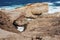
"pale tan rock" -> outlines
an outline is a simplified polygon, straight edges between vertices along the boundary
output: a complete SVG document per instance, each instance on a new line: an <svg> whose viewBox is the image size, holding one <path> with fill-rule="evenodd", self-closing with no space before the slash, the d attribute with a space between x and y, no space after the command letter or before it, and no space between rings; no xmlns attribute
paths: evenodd
<svg viewBox="0 0 60 40"><path fill-rule="evenodd" d="M9 18L5 13L0 11L0 28L4 30L6 30L12 32L19 33L19 32L12 23Z"/></svg>
<svg viewBox="0 0 60 40"><path fill-rule="evenodd" d="M12 23L15 22L13 21L17 19L22 15L26 15L21 13L23 12L15 12L4 10L6 11L2 10L0 11L7 15Z"/></svg>
<svg viewBox="0 0 60 40"><path fill-rule="evenodd" d="M38 18L53 18L51 19L55 18L59 18L60 17L60 13L49 14L47 13L48 14L43 14L34 19L35 18L30 17L26 18L24 15L20 16L17 20L15 20L16 25L20 25L29 24L29 22Z"/></svg>
<svg viewBox="0 0 60 40"><path fill-rule="evenodd" d="M37 35L35 36L37 37L27 37L20 34L18 34L10 32L0 29L0 40L60 40L60 35L56 35L51 37L52 36L42 36L44 37Z"/></svg>
<svg viewBox="0 0 60 40"><path fill-rule="evenodd" d="M26 36L26 37L36 37L36 36L39 36L42 37L42 39L47 40L47 39L50 40L50 39L52 40L55 39L56 40L58 39L59 40L58 37L56 38L54 36L56 35L59 36L60 34L59 30L60 30L60 25L59 24L60 24L59 20L60 21L60 19L59 18L38 18L29 22L29 24L27 25L27 29L25 30L25 32L22 32L22 35ZM46 39L45 37L47 36L48 38ZM49 37L49 36L51 36ZM39 37L38 38L39 38ZM51 37L51 38L50 37ZM37 40L37 39L36 39Z"/></svg>
<svg viewBox="0 0 60 40"><path fill-rule="evenodd" d="M29 38L25 37L20 34L18 34L7 31L0 29L0 40L31 40L31 38Z"/></svg>
<svg viewBox="0 0 60 40"><path fill-rule="evenodd" d="M34 8L30 8L32 9L32 14L42 14L46 12L48 12L48 4L40 3L42 4L38 3L34 3L36 4L33 4L30 6ZM34 6L35 7L33 7L33 6Z"/></svg>
<svg viewBox="0 0 60 40"><path fill-rule="evenodd" d="M60 12L55 12L57 13L49 14L49 13L42 15L38 16L41 18L53 18L60 17Z"/></svg>
<svg viewBox="0 0 60 40"><path fill-rule="evenodd" d="M60 40L60 31L59 33L60 29L60 24L59 26L60 22L60 18L59 20L60 17L59 16L57 17L58 16L54 17L52 14L52 17L50 16L51 17L47 16L46 17L44 16L41 18L37 18L33 20L29 21L28 26L27 24L27 29L23 32L22 33L17 35L18 34L12 34L7 37L8 36L4 34L1 32L0 33L2 33L3 35L1 35L2 37L0 39L2 40L6 39L4 40ZM24 15L20 20L23 19L24 21L23 17L24 19ZM4 35L5 38L2 38L3 36ZM7 31L6 33L8 34ZM55 14L54 13L54 15L55 15ZM18 19L18 21L19 21L19 20ZM1 26L0 25L0 27L1 27ZM11 27L11 29L12 29L12 28ZM37 38L37 36L38 36L38 37Z"/></svg>
<svg viewBox="0 0 60 40"><path fill-rule="evenodd" d="M17 20L16 18L15 23L17 25L24 25L28 23L28 22L24 15L20 16Z"/></svg>
<svg viewBox="0 0 60 40"><path fill-rule="evenodd" d="M13 11L18 12L22 12L26 14L25 16L28 17L34 17L35 19L36 16L32 14L40 14L38 15L42 14L46 14L44 13L48 12L48 4L46 3L35 3L33 4L32 4L25 6L21 8L17 8L17 9Z"/></svg>
<svg viewBox="0 0 60 40"><path fill-rule="evenodd" d="M13 11L2 10L2 12L4 12L9 18L12 23L17 19L17 20L20 20L21 24L25 24L26 22L23 21L22 19L23 22L22 23L20 19L21 19L21 17L22 15L26 17L37 18L37 16L32 14L37 14L37 15L41 15L42 10L44 13L48 11L48 4L47 3L34 3L34 4L27 5L25 7L22 7L22 8L18 8L16 10L13 10ZM22 18L25 19L25 18ZM44 7L42 8L42 7ZM20 19L19 19L20 18ZM18 21L17 21L18 22Z"/></svg>
<svg viewBox="0 0 60 40"><path fill-rule="evenodd" d="M11 11L14 12L19 12L17 13L22 12L21 14L23 14L24 17L25 15L25 17L22 18L22 16L21 18L22 15L19 15L21 16L18 18L16 20L16 24L19 25L27 24L29 22L27 20L28 18L31 19L37 18L38 15L41 15L41 13L44 14L47 12L48 12L48 4L46 3L33 3L35 4L30 4L20 8L16 8L18 9ZM12 19L14 19L13 17Z"/></svg>
<svg viewBox="0 0 60 40"><path fill-rule="evenodd" d="M8 14L8 17L9 17L9 15L10 15L10 17L13 23L14 20L17 25L24 25L24 24L28 24L26 25L27 28L25 29L25 31L22 32L23 32L17 35L17 34L13 34L13 35L9 36L9 38L1 38L1 40L60 40L60 13L56 13L56 14L48 14L49 13L45 14L46 11L46 9L45 9L46 8L45 3L44 6L42 4L38 3L35 4L35 3L34 4L31 4L31 5L29 4L29 5L21 8L19 8L14 11L11 11L12 12L12 14ZM13 29L13 32L15 32L16 30L14 29L14 27L12 27L10 28L11 30L9 30L9 28L7 28L7 26L5 26L3 27L3 25L2 26L0 25L0 28L11 31ZM32 20L30 20L28 22L27 17L33 17L33 18L36 18ZM40 6L42 6L43 7L43 12L42 12L42 10L39 10L34 8L40 8ZM8 23L8 21L5 22L5 20L4 17L1 19L4 20L5 23L7 23L6 25L11 26L11 25L8 25L10 22ZM14 16L14 12L17 12ZM5 35L4 37L6 36L4 33L2 36ZM38 17L36 15L40 15ZM22 15L20 13L23 13ZM44 13L41 15L41 13ZM2 33L0 32L0 34ZM6 28L3 28L6 27ZM41 5L39 6L39 5ZM17 13L19 13L17 14ZM37 5L38 4L38 5ZM36 6L36 7L35 7ZM45 7L45 8L44 7ZM33 9L33 10L32 10ZM34 9L35 9L35 10ZM45 10L45 11L44 11ZM37 17L37 18L36 17ZM15 31L14 30L15 30ZM7 33L7 32L6 32Z"/></svg>

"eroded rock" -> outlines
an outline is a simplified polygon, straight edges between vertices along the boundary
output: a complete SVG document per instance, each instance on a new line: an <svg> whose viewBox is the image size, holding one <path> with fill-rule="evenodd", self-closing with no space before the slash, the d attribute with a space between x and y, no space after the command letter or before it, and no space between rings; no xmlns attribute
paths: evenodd
<svg viewBox="0 0 60 40"><path fill-rule="evenodd" d="M20 8L18 8L15 10L12 11L14 12L21 12L25 13L25 16L28 17L32 17L36 18L37 16L35 15L39 15L44 14L48 12L48 4L46 3L34 3Z"/></svg>
<svg viewBox="0 0 60 40"><path fill-rule="evenodd" d="M31 40L31 38L29 38L25 37L20 34L18 34L11 32L0 29L0 40Z"/></svg>
<svg viewBox="0 0 60 40"><path fill-rule="evenodd" d="M5 13L0 11L0 28L4 30L11 31L9 32L14 32L18 33L19 32L11 22L9 18Z"/></svg>
<svg viewBox="0 0 60 40"><path fill-rule="evenodd" d="M18 36L18 38L17 38L17 34L16 37L13 34L12 37L11 37L12 39L14 38L17 38L17 39L14 39L14 40L60 40L60 13L57 13L57 14L48 14L48 13L46 13L48 11L48 4L45 4L45 3L34 3L34 4L30 4L26 6L21 8L18 8L16 10L10 12L13 12L12 14L5 15L3 12L0 12L0 19L1 21L0 21L0 28L8 31L16 32L16 33L20 33L19 31L18 32L16 28L19 28L19 27L24 26L25 28L23 32L21 32L21 34ZM17 13L15 13L15 15L14 15L14 12L17 12ZM23 13L21 16L20 13ZM9 19L9 16L10 16L10 19ZM9 21L11 20L12 22ZM14 23L12 24L12 23ZM13 25L13 24L15 24ZM15 28L15 27L17 27ZM2 14L1 13L2 13ZM18 13L18 14L17 13ZM46 14L45 13L46 13ZM16 14L17 14L17 15ZM15 26L14 26L15 25ZM18 29L19 30L19 29ZM14 36L14 37L13 36ZM23 37L22 36L23 36ZM12 38L13 37L13 38ZM9 38L8 38L9 39ZM20 39L21 38L21 39Z"/></svg>
<svg viewBox="0 0 60 40"><path fill-rule="evenodd" d="M39 36L42 38L41 40L43 40L44 39L44 40L47 40L47 39L50 40L50 39L52 40L54 39L57 40L57 39L59 40L58 38L55 38L55 35L59 36L60 35L60 19L59 19L60 17L57 18L38 18L29 22L29 24L27 25L27 29L24 32L22 32L22 35L26 36L26 37L32 37L33 39L34 37ZM50 37L46 39L45 39L46 35L47 37ZM52 37L54 37L52 38ZM51 37L51 38L50 38ZM36 39L37 40L37 39Z"/></svg>
<svg viewBox="0 0 60 40"><path fill-rule="evenodd" d="M56 18L60 17L60 12L55 12L57 13L49 14L49 13L42 15L38 16L41 18Z"/></svg>

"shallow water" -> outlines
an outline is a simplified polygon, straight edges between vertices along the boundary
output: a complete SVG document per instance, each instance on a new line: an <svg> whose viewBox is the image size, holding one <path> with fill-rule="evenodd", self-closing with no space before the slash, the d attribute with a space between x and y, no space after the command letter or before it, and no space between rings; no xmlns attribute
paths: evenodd
<svg viewBox="0 0 60 40"><path fill-rule="evenodd" d="M48 13L51 13L60 12L60 6L56 6L56 4L54 3L48 3L49 5L49 9Z"/></svg>

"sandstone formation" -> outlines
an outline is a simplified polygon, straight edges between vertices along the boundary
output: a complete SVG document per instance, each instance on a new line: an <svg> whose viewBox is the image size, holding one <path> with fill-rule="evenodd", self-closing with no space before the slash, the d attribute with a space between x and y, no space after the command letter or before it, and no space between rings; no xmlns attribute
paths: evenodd
<svg viewBox="0 0 60 40"><path fill-rule="evenodd" d="M29 24L30 21L31 23L31 21L36 19L39 18L59 18L60 17L60 13L48 14L49 13L45 14L42 14L36 18L29 17L25 17L24 15L19 17L19 18L15 20L15 23L16 25L20 25Z"/></svg>
<svg viewBox="0 0 60 40"><path fill-rule="evenodd" d="M18 8L14 10L9 12L10 11L2 10L9 18L12 23L16 20L20 20L15 22L18 24L21 25L28 23L27 21L33 19L38 17L36 16L42 15L40 14L44 14L48 12L48 4L46 3L32 3L34 4L30 4L20 8ZM26 17L22 17L21 17L22 15ZM22 18L22 22L21 19L21 18ZM43 9L42 10L42 8L43 8ZM24 20L23 21L23 19L24 19ZM26 21L26 19L27 19L27 20Z"/></svg>
<svg viewBox="0 0 60 40"><path fill-rule="evenodd" d="M60 18L59 20L60 16L60 13L57 13L53 14L48 14L40 15L38 18L28 21L28 23L27 23L25 31L24 31L20 34L28 38L31 38L31 40L60 40L60 35L59 37L60 33ZM18 18L16 21L18 26L19 25L20 25L19 21L21 20L25 20L21 18L22 19ZM25 23L27 21L26 19ZM24 23L23 21L23 23L22 26Z"/></svg>
<svg viewBox="0 0 60 40"><path fill-rule="evenodd" d="M18 7L15 11L14 9L13 12L21 12L25 13L25 16L28 17L35 17L33 18L37 17L35 15L38 15L44 14L48 12L48 4L46 3L33 3L35 4L30 4L26 6L19 8ZM32 14L36 14L34 15Z"/></svg>
<svg viewBox="0 0 60 40"><path fill-rule="evenodd" d="M0 29L0 40L31 40L31 38L29 38L25 37L20 34L18 34L10 32Z"/></svg>
<svg viewBox="0 0 60 40"><path fill-rule="evenodd" d="M11 31L9 32L14 32L18 33L20 31L17 31L17 30L13 24L11 22L9 18L5 13L0 11L0 28L4 30Z"/></svg>
<svg viewBox="0 0 60 40"><path fill-rule="evenodd" d="M29 20L32 20L40 16L41 14L47 14L48 11L48 4L47 3L33 3L33 4L30 4L20 8L18 8L10 12L17 12L17 15L18 13L21 13L20 16L15 20L15 24L17 24L17 25L24 25L24 24L27 24ZM23 16L21 14L23 14ZM12 19L14 19L14 17ZM24 17L23 16L24 16Z"/></svg>
<svg viewBox="0 0 60 40"><path fill-rule="evenodd" d="M10 11L7 11L3 12L5 11L1 12L0 10L0 40L60 40L60 13L58 13L58 12L53 14L49 14L47 13L48 11L48 4L44 3L32 3L34 4L29 4L24 7L15 9L15 10L8 12ZM20 28L20 26L24 26L25 28L23 32L19 32L17 29L18 25ZM6 34L5 35L5 33L6 33ZM19 34L18 35L18 33L19 33Z"/></svg>
<svg viewBox="0 0 60 40"><path fill-rule="evenodd" d="M20 34L18 34L10 32L0 29L0 40L60 40L60 35L58 36L56 35L55 37L51 36L53 37L49 36L46 36L42 37L38 35L35 36L37 37L29 37L23 36Z"/></svg>
<svg viewBox="0 0 60 40"><path fill-rule="evenodd" d="M53 18L60 17L60 12L55 12L57 13L49 14L49 13L42 15L39 16L39 18Z"/></svg>
<svg viewBox="0 0 60 40"><path fill-rule="evenodd" d="M56 37L59 37L60 33L60 19L58 18L37 18L37 19L30 21L28 25L27 26L26 30L23 32L22 31L22 35L27 36L25 37L30 37L34 39L34 38L37 40L38 39L38 40L42 39L40 40L51 40L56 39L54 40L58 40L60 39ZM44 37L49 37L47 39ZM36 39L37 36L38 38Z"/></svg>
<svg viewBox="0 0 60 40"><path fill-rule="evenodd" d="M15 12L4 10L0 10L1 11L7 15L12 23L15 21L13 20L15 20L21 16L22 15L26 15L21 13L23 12Z"/></svg>

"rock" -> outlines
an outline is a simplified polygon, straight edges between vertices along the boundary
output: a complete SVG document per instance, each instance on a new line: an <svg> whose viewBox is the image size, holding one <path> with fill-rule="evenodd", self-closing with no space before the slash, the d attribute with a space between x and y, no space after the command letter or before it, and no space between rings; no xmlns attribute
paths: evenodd
<svg viewBox="0 0 60 40"><path fill-rule="evenodd" d="M42 39L46 40L46 38L45 38L47 36L48 37L50 36L51 38L48 38L48 40L50 40L50 39L52 40L54 39L57 40L58 38L56 38L54 37L56 35L59 36L60 35L59 29L60 30L60 25L59 24L60 24L60 19L59 18L38 18L29 22L29 24L27 26L26 30L24 32L22 32L22 35L26 36L26 37L32 37L33 39L34 37L39 36L42 37ZM53 38L52 38L53 37ZM39 39L40 39L40 38Z"/></svg>
<svg viewBox="0 0 60 40"><path fill-rule="evenodd" d="M32 3L34 4L27 5L23 7L15 9L15 10L12 11L15 12L21 12L25 13L25 16L28 17L35 17L33 18L38 17L35 15L39 15L44 14L48 12L48 4L46 3Z"/></svg>
<svg viewBox="0 0 60 40"><path fill-rule="evenodd" d="M3 29L4 31L0 30L1 38L0 38L1 40L60 40L60 13L55 13L55 14L48 14L47 12L48 12L48 4L45 4L45 3L34 3L34 4L30 4L25 6L26 7L18 8L16 10L13 10L14 11L8 12L7 13L6 12L5 13L0 11L0 28ZM20 33L20 32L18 31L20 29L21 26L24 26L25 27L25 29L24 28L22 28L24 31ZM11 33L11 32L19 33L19 34L14 34L14 33ZM10 32L7 32L5 30L6 30ZM3 39L3 35L5 35ZM3 34L6 33L7 35ZM19 28L18 30L16 28ZM3 32L5 32L3 33ZM46 14L45 13L46 13ZM8 36L7 36L8 35Z"/></svg>
<svg viewBox="0 0 60 40"><path fill-rule="evenodd" d="M38 14L38 15L48 12L48 4L44 3L36 3L31 5L30 5L32 12L32 14Z"/></svg>
<svg viewBox="0 0 60 40"><path fill-rule="evenodd" d="M59 36L55 35L54 37L52 36L53 37L49 36L46 36L42 37L38 35L38 36L30 38L32 37L29 37L23 36L20 34L18 34L10 32L0 29L0 40L60 40L60 34Z"/></svg>
<svg viewBox="0 0 60 40"><path fill-rule="evenodd" d="M11 22L9 18L5 13L0 11L0 28L4 30L8 30L7 31L19 33L19 32Z"/></svg>
<svg viewBox="0 0 60 40"><path fill-rule="evenodd" d="M14 10L9 12L9 11L2 10L9 18L12 23L15 22L15 24L17 24L17 25L23 25L28 23L28 20L31 20L37 18L38 15L41 15L41 12L43 15L45 13L48 12L48 4L47 3L33 3L33 4L30 4L25 6L26 7L18 8ZM21 16L25 16L25 17L23 17L23 18ZM43 7L43 9L41 9ZM37 16L36 15L37 15ZM22 18L22 19L21 18ZM16 21L16 22L15 22Z"/></svg>
<svg viewBox="0 0 60 40"><path fill-rule="evenodd" d="M7 31L0 29L0 40L31 40L31 38L29 38L25 37L20 34L18 34Z"/></svg>
<svg viewBox="0 0 60 40"><path fill-rule="evenodd" d="M31 4L24 6L26 7L18 8L12 11L13 12L23 12L21 13L25 15L22 15L18 18L15 20L15 24L20 25L28 24L28 20L30 20L30 21L36 18L38 18L36 17L41 15L41 13L44 14L48 12L48 4L46 3L33 3L35 4ZM43 8L43 9L40 8L44 7ZM24 16L26 17L21 17Z"/></svg>
<svg viewBox="0 0 60 40"><path fill-rule="evenodd" d="M38 16L41 18L56 18L60 17L60 12L55 12L57 13L49 14L49 13L42 15Z"/></svg>
<svg viewBox="0 0 60 40"><path fill-rule="evenodd" d="M7 15L12 23L15 22L13 21L17 19L22 15L26 15L21 13L23 12L15 12L4 10L0 10L3 12Z"/></svg>
<svg viewBox="0 0 60 40"><path fill-rule="evenodd" d="M20 16L17 20L16 18L15 23L17 25L22 25L27 24L27 21L24 15Z"/></svg>
<svg viewBox="0 0 60 40"><path fill-rule="evenodd" d="M24 17L26 16L22 15L17 19L16 19L14 23L15 23L15 24L20 26L21 25L29 24L29 22L38 18L56 18L60 17L60 13L49 14L47 13L48 14L43 14L36 18L28 17Z"/></svg>

